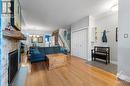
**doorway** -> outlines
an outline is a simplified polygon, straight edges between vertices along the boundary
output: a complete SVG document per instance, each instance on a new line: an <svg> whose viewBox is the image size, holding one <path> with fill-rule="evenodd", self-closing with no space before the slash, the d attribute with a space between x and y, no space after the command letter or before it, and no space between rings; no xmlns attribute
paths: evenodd
<svg viewBox="0 0 130 86"><path fill-rule="evenodd" d="M45 37L45 47L50 47L51 45L51 35L50 34L46 34Z"/></svg>

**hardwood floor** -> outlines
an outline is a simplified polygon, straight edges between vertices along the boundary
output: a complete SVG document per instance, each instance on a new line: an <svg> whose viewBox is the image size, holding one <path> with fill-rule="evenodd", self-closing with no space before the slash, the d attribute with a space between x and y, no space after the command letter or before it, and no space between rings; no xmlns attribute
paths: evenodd
<svg viewBox="0 0 130 86"><path fill-rule="evenodd" d="M92 66L85 63L86 61L79 58L72 57L71 60L69 60L67 65L63 67L58 68L51 70L47 70L42 62L29 65L30 66L29 69L30 71L27 76L25 86L130 86L130 83L125 82L120 80L116 78L116 76L108 72L106 72L102 70Z"/></svg>

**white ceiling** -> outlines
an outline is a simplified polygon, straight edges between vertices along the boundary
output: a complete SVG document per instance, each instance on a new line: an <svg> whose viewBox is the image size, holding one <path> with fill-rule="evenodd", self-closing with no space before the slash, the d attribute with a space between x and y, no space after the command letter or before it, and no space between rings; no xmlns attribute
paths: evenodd
<svg viewBox="0 0 130 86"><path fill-rule="evenodd" d="M115 0L20 0L20 3L22 8L22 12L25 22L26 24L27 22L27 26L31 26L34 29L38 28L37 29L49 30L54 30L61 26L69 25L84 17L89 15L96 16L101 14L109 10ZM25 29L32 29L32 28L29 28L29 27ZM42 28L43 27L45 28Z"/></svg>

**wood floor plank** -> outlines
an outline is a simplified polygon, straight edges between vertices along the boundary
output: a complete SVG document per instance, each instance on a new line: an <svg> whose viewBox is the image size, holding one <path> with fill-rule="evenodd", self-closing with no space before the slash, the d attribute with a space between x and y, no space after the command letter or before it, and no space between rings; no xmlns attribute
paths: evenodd
<svg viewBox="0 0 130 86"><path fill-rule="evenodd" d="M116 76L110 73L100 69L92 66L86 63L86 61L82 59L78 58L72 56L70 60L68 62L66 66L61 67L51 70L48 71L43 63L43 62L36 63L31 65L32 64L29 64L31 67L29 71L30 71L27 76L25 86L130 86L130 83L125 82L120 80L116 78ZM24 56L25 58L27 57L25 56Z"/></svg>

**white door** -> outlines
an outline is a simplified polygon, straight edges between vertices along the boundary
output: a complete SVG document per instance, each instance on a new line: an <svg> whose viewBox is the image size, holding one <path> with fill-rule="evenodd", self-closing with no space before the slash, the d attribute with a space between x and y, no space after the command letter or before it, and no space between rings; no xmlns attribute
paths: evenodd
<svg viewBox="0 0 130 86"><path fill-rule="evenodd" d="M88 47L87 49L88 42L88 38L87 29L83 29L81 30L72 32L71 43L71 54L78 57L85 59L87 59L87 55L88 51L87 53Z"/></svg>

